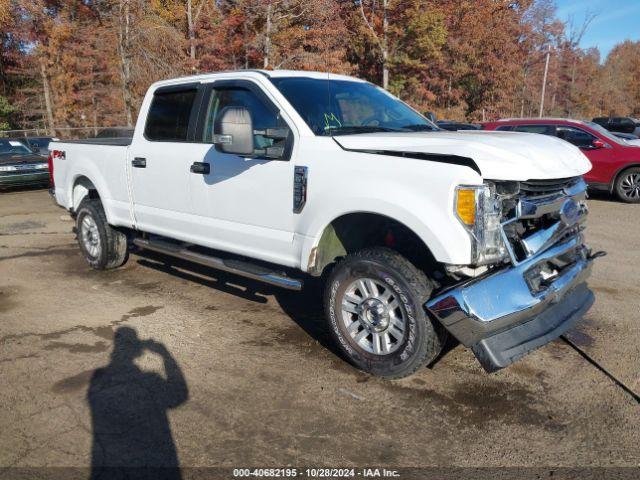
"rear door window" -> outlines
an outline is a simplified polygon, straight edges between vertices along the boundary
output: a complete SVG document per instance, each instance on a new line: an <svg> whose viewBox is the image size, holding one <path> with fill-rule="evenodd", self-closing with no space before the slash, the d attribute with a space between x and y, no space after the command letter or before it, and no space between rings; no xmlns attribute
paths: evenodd
<svg viewBox="0 0 640 480"><path fill-rule="evenodd" d="M196 89L192 89L175 91L165 91L161 90L155 93L148 114L145 129L145 135L147 139L154 141L164 141L183 142L188 141L189 124L192 110L197 91Z"/></svg>

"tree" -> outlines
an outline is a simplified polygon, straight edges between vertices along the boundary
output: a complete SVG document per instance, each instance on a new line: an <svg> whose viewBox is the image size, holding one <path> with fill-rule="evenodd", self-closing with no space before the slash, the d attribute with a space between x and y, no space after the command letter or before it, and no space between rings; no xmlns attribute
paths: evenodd
<svg viewBox="0 0 640 480"><path fill-rule="evenodd" d="M627 115L631 114L636 116L640 115L640 42L625 41L613 49L605 62L602 82L606 87L604 97L603 114Z"/></svg>
<svg viewBox="0 0 640 480"><path fill-rule="evenodd" d="M538 112L547 49L552 48L544 103L549 114L584 118L603 113L640 113L640 42L627 42L617 46L601 66L599 52L578 47L593 15L579 26L558 20L554 0L0 0L0 119L2 127L45 128L51 131L61 128L133 124L144 93L152 81L199 72L246 68L307 69L352 74L379 84L417 108L456 120L475 120L517 115L532 116Z"/></svg>
<svg viewBox="0 0 640 480"><path fill-rule="evenodd" d="M348 12L352 18L350 22L354 27L352 33L355 38L350 42L354 51L351 56L352 60L360 66L359 70L362 75L380 83L382 87L402 96L408 91L420 90L415 94L420 97L429 97L430 91L425 86L426 67L429 62L439 58L441 49L446 40L445 17L442 11L430 3L418 0L381 0L361 0L353 7L356 11Z"/></svg>
<svg viewBox="0 0 640 480"><path fill-rule="evenodd" d="M0 96L0 130L7 130L11 128L10 117L12 113L16 110L10 104L7 98L3 96Z"/></svg>

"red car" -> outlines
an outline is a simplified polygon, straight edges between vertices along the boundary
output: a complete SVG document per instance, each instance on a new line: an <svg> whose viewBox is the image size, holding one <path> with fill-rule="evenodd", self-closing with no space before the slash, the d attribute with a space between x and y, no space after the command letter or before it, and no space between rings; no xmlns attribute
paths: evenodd
<svg viewBox="0 0 640 480"><path fill-rule="evenodd" d="M562 119L507 119L494 122L482 123L483 130L493 130L535 133L555 136L576 145L589 159L593 166L592 170L585 175L585 179L591 188L597 190L605 190L617 196L620 200L631 203L640 203L640 147L630 145L624 140L617 137L596 123L583 121Z"/></svg>

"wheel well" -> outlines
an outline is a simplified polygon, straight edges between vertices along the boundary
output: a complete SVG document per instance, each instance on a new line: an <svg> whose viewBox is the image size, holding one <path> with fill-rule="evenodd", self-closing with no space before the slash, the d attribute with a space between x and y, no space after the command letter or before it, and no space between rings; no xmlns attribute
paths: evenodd
<svg viewBox="0 0 640 480"><path fill-rule="evenodd" d="M619 170L614 176L609 187L610 193L613 193L615 190L615 185L619 177L626 171L632 168L640 168L640 163L633 163L635 164L630 164L626 165Z"/></svg>
<svg viewBox="0 0 640 480"><path fill-rule="evenodd" d="M311 255L309 273L316 276L322 275L326 268L348 254L355 252L364 248L380 246L391 248L404 256L417 267L425 271L431 271L437 262L424 242L410 229L401 223L389 217L383 215L368 213L352 213L340 217L332 221L324 230L318 244L312 251Z"/></svg>
<svg viewBox="0 0 640 480"><path fill-rule="evenodd" d="M72 207L74 212L76 211L83 199L87 196L90 198L100 198L97 190L93 183L85 176L79 176L74 182L72 193Z"/></svg>

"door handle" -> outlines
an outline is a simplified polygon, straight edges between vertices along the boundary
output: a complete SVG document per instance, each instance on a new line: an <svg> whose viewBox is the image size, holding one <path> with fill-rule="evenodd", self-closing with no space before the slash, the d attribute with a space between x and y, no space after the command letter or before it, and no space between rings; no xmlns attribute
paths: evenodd
<svg viewBox="0 0 640 480"><path fill-rule="evenodd" d="M201 162L195 162L191 165L190 169L191 173L206 175L210 174L210 165L209 163Z"/></svg>
<svg viewBox="0 0 640 480"><path fill-rule="evenodd" d="M146 168L146 158L139 157L135 157L132 161L131 163L133 167L138 168Z"/></svg>

